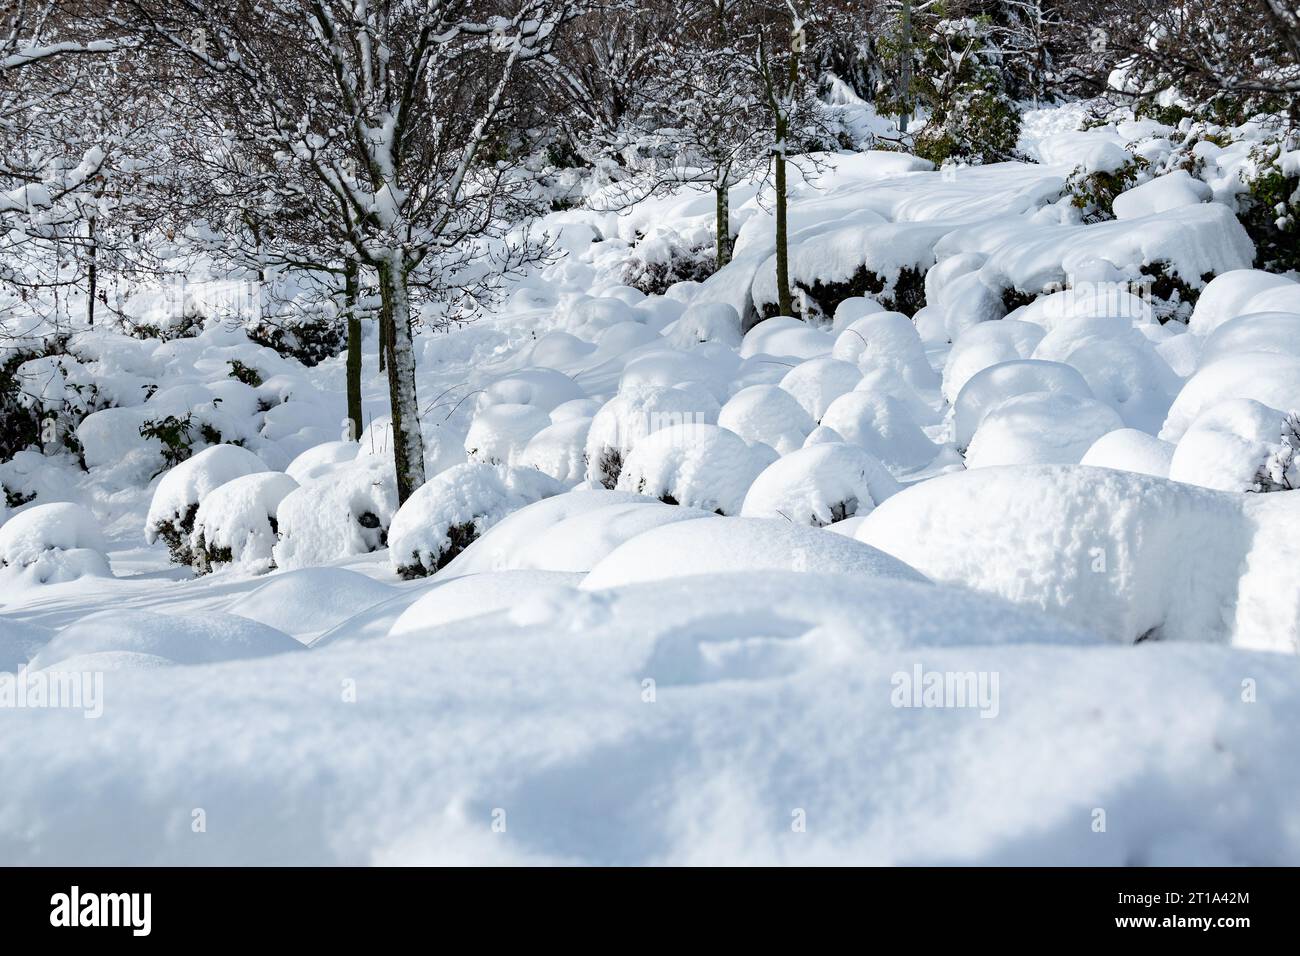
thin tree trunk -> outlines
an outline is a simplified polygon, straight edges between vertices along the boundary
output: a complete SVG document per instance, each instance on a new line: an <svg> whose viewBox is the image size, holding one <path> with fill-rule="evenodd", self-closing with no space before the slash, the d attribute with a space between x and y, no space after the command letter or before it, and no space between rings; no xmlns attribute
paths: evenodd
<svg viewBox="0 0 1300 956"><path fill-rule="evenodd" d="M405 272L400 263L384 262L379 269L383 306L380 326L387 326L385 347L390 393L392 433L399 504L404 503L425 481L423 449L416 384L410 308Z"/></svg>
<svg viewBox="0 0 1300 956"><path fill-rule="evenodd" d="M388 344L389 337L388 333L389 323L385 320L383 316L386 312L381 315L378 331L378 369L381 374L387 370ZM382 299L382 289L381 291L381 301Z"/></svg>
<svg viewBox="0 0 1300 956"><path fill-rule="evenodd" d="M716 217L715 221L717 237L716 248L716 268L721 269L731 261L732 243L730 235L729 190L729 172L724 172L715 188L716 210Z"/></svg>
<svg viewBox="0 0 1300 956"><path fill-rule="evenodd" d="M94 327L95 317L98 273L97 266L97 245L96 218L92 216L88 220L88 256L89 260L88 273L88 287L87 322L89 327Z"/></svg>
<svg viewBox="0 0 1300 956"><path fill-rule="evenodd" d="M787 210L787 185L785 152L786 146L786 119L782 116L777 119L777 148L775 152L776 256L777 286L779 313L784 316L793 316L793 306L789 280Z"/></svg>
<svg viewBox="0 0 1300 956"><path fill-rule="evenodd" d="M358 441L363 432L361 383L362 363L362 325L358 311L359 291L358 267L355 260L348 259L345 268L345 302L347 310L347 347L346 372L347 412L351 425L353 439Z"/></svg>
<svg viewBox="0 0 1300 956"><path fill-rule="evenodd" d="M912 50L911 0L902 0L902 48L900 68L900 84L902 96L902 112L900 118L900 132L906 134L911 116Z"/></svg>

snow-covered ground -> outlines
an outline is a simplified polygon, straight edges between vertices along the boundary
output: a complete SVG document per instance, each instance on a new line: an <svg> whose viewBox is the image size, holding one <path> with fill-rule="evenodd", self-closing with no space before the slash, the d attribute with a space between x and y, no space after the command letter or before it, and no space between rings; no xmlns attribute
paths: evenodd
<svg viewBox="0 0 1300 956"><path fill-rule="evenodd" d="M834 154L796 183L791 211L791 275L810 299L870 272L876 291L843 300L831 315L757 320L776 300L772 211L753 185L732 192L735 260L708 279L649 295L623 284L626 266L711 242L713 196L680 191L620 214L573 210L545 218L558 255L511 285L498 311L470 325L419 334L416 353L429 483L398 509L386 389L367 341L365 435L346 438L343 357L306 369L221 322L164 343L98 329L76 335L73 359L27 370L52 406L89 381L101 398L76 429L83 457L29 450L0 465L14 507L0 503L0 671L28 670L0 684L0 859L13 863L882 863L1300 864L1300 761L1300 489L1300 303L1300 281L1251 269L1253 246L1231 211L1233 151L1198 180L1173 170L1121 195L1112 220L1086 224L1062 187L1076 169L1109 170L1131 152L1158 159L1167 130L1147 121L1082 130L1070 108L1028 114L1021 148L1039 162L940 169L901 153ZM141 424L187 414L223 439L171 469ZM1148 297L1154 267L1192 292L1196 305ZM53 693L58 674L82 694L79 707L41 706L32 687Z"/></svg>

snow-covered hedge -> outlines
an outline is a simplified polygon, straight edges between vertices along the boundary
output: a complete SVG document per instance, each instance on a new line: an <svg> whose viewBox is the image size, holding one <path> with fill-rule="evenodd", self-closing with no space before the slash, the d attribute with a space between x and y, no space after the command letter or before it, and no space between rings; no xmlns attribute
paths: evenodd
<svg viewBox="0 0 1300 956"><path fill-rule="evenodd" d="M284 497L276 511L279 539L272 549L273 560L279 568L296 568L331 563L345 557L372 552L386 546L389 525L397 509L397 487L392 461L386 458L363 456L345 467L304 484Z"/></svg>
<svg viewBox="0 0 1300 956"><path fill-rule="evenodd" d="M512 512L526 505L559 492L559 487L553 479L533 469L513 468L470 462L455 466L429 480L408 499L393 518L388 537L391 564L403 578L426 576L442 568L488 529Z"/></svg>
<svg viewBox="0 0 1300 956"><path fill-rule="evenodd" d="M841 442L828 442L814 445L789 454L770 465L754 480L745 498L741 512L744 516L778 518L801 525L822 526L854 516L867 514L882 501L899 491L898 483L880 461L859 447Z"/></svg>
<svg viewBox="0 0 1300 956"><path fill-rule="evenodd" d="M145 538L151 544L160 539L167 545L173 561L182 564L191 564L194 560L190 538L198 508L208 494L232 479L269 470L261 458L244 448L233 445L216 445L201 452L167 471L155 489L146 519Z"/></svg>
<svg viewBox="0 0 1300 956"><path fill-rule="evenodd" d="M210 492L199 505L190 539L190 550L197 570L202 574L222 565L236 565L250 571L266 571L273 566L272 555L278 528L276 512L283 499L300 485L284 472L260 472L233 479Z"/></svg>
<svg viewBox="0 0 1300 956"><path fill-rule="evenodd" d="M640 440L632 449L622 467L617 484L618 489L655 497L669 504L678 504L727 515L739 514L746 492L756 476L774 459L775 453L765 445L749 445L739 435L716 425L693 423L662 428Z"/></svg>
<svg viewBox="0 0 1300 956"><path fill-rule="evenodd" d="M72 503L58 502L33 506L19 512L0 524L0 568L13 569L36 583L57 583L72 580L85 575L110 576L105 543L97 521L86 508Z"/></svg>

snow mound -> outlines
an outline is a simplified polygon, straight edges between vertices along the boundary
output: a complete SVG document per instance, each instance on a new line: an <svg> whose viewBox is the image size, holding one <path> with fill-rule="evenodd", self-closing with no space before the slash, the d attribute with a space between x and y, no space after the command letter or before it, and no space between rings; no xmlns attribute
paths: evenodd
<svg viewBox="0 0 1300 956"><path fill-rule="evenodd" d="M1037 324L1008 318L998 321L982 322L962 332L954 342L944 365L942 388L943 397L951 404L971 377L988 367L1004 362L1030 358L1034 350L1045 334L1043 327Z"/></svg>
<svg viewBox="0 0 1300 956"><path fill-rule="evenodd" d="M167 543L178 563L190 563L188 546L184 539L189 535L199 506L206 495L227 482L243 476L270 470L257 455L239 446L222 444L207 448L166 472L155 489L146 518L145 539L150 544L161 538Z"/></svg>
<svg viewBox="0 0 1300 956"><path fill-rule="evenodd" d="M1008 399L1025 394L1042 392L1057 393L1088 399L1094 397L1090 388L1078 370L1062 363L1025 359L1007 361L985 368L971 377L958 394L953 406L954 439L960 449L967 448L985 417L995 408Z"/></svg>
<svg viewBox="0 0 1300 956"><path fill-rule="evenodd" d="M830 336L800 320L790 317L775 317L758 323L746 333L741 346L740 354L743 359L762 355L802 360L830 354L835 344Z"/></svg>
<svg viewBox="0 0 1300 956"><path fill-rule="evenodd" d="M759 384L743 388L730 398L718 414L718 424L736 433L747 442L766 444L781 456L799 448L815 426L815 422L803 405L787 390L777 385Z"/></svg>
<svg viewBox="0 0 1300 956"><path fill-rule="evenodd" d="M823 526L855 516L868 514L876 505L898 491L900 486L880 461L859 447L839 442L816 444L792 453L771 464L755 479L746 496L741 514L747 517L777 518L800 525Z"/></svg>
<svg viewBox="0 0 1300 956"><path fill-rule="evenodd" d="M858 538L909 563L935 580L996 594L1020 605L1041 609L1116 641L1131 642L1143 638L1228 643L1247 639L1232 623L1239 606L1238 583L1255 531L1242 514L1241 498L1142 475L1080 466L1036 466L985 469L942 476L907 489L874 511L859 529ZM1291 601L1300 571L1290 568L1291 586L1263 601ZM1280 634L1273 637L1275 648L1289 638Z"/></svg>
<svg viewBox="0 0 1300 956"><path fill-rule="evenodd" d="M740 316L733 307L724 303L700 303L687 308L676 321L668 335L670 343L679 348L690 348L702 343L716 342L738 349L742 342L741 323Z"/></svg>
<svg viewBox="0 0 1300 956"><path fill-rule="evenodd" d="M26 665L50 639L54 632L46 628L5 617L0 617L0 672L15 673Z"/></svg>
<svg viewBox="0 0 1300 956"><path fill-rule="evenodd" d="M1253 352L1268 352L1300 358L1300 312L1261 312L1241 315L1220 324L1205 339L1199 355L1199 365L1204 366L1231 355Z"/></svg>
<svg viewBox="0 0 1300 956"><path fill-rule="evenodd" d="M69 558L98 556L99 562L85 561L87 567L98 566L107 575L106 545L97 520L91 512L79 505L67 502L57 502L29 507L16 513L0 526L0 566L23 568L45 562L58 561L58 552Z"/></svg>
<svg viewBox="0 0 1300 956"><path fill-rule="evenodd" d="M289 634L304 643L364 610L396 595L395 589L358 573L340 568L318 567L276 574L252 592L239 598L227 608L228 612Z"/></svg>
<svg viewBox="0 0 1300 956"><path fill-rule="evenodd" d="M1272 461L1282 465L1278 477L1294 488L1300 487L1300 461L1292 461L1283 440L1286 413L1249 399L1230 399L1207 408L1197 417L1179 441L1173 453L1168 475L1171 479L1223 491L1241 492L1256 491L1261 475L1269 474Z"/></svg>
<svg viewBox="0 0 1300 956"><path fill-rule="evenodd" d="M397 508L397 487L392 462L379 457L363 456L345 467L294 489L281 501L276 513L279 539L273 548L273 559L278 568L291 569L331 563L345 557L372 552L386 546L389 525Z"/></svg>
<svg viewBox="0 0 1300 956"><path fill-rule="evenodd" d="M477 403L479 411L497 405L526 405L548 413L565 402L586 398L584 390L566 374L551 368L530 368L515 372L494 381L479 395Z"/></svg>
<svg viewBox="0 0 1300 956"><path fill-rule="evenodd" d="M57 632L30 663L33 669L49 668L78 656L108 652L123 652L152 655L180 665L193 665L249 659L303 650L302 645L283 632L244 618L215 612L186 615L173 615L133 609L114 609L89 614Z"/></svg>
<svg viewBox="0 0 1300 956"><path fill-rule="evenodd" d="M1187 381L1173 402L1159 434L1162 440L1177 443L1200 414L1209 408L1230 399L1251 399L1264 405L1285 411L1300 410L1300 357L1266 352L1249 352L1228 355L1202 368Z"/></svg>
<svg viewBox="0 0 1300 956"><path fill-rule="evenodd" d="M552 596L561 599L576 588L583 577L582 573L537 570L506 570L493 573L468 575L451 579L439 584L408 607L393 624L389 634L399 636L430 631L448 624L503 610L511 610L511 618L523 627L532 623L526 611L529 603Z"/></svg>
<svg viewBox="0 0 1300 956"><path fill-rule="evenodd" d="M272 553L277 531L276 512L283 499L300 485L292 478L283 472L260 472L233 479L210 492L198 507L189 546L199 571L207 571L218 565L232 564L253 572L267 571L272 565Z"/></svg>
<svg viewBox="0 0 1300 956"><path fill-rule="evenodd" d="M589 416L563 419L545 427L532 436L517 457L516 462L520 467L537 469L564 486L572 486L584 479L587 467L585 447L592 420Z"/></svg>
<svg viewBox="0 0 1300 956"><path fill-rule="evenodd" d="M903 402L892 396L856 390L835 398L822 417L822 425L832 429L847 442L861 447L883 463L896 475L921 469L934 459L939 450L926 436Z"/></svg>
<svg viewBox="0 0 1300 956"><path fill-rule="evenodd" d="M814 421L820 421L830 404L840 396L853 390L863 377L861 371L854 363L830 357L821 357L803 361L781 379L780 386L794 397Z"/></svg>
<svg viewBox="0 0 1300 956"><path fill-rule="evenodd" d="M980 468L1003 465L1076 464L1101 436L1124 426L1120 416L1109 406L1093 399L1060 392L1033 392L1008 398L992 408L983 418L966 452L967 468Z"/></svg>
<svg viewBox="0 0 1300 956"><path fill-rule="evenodd" d="M317 478L324 477L356 459L360 446L357 442L341 441L331 441L316 445L301 453L290 462L284 472L300 484L304 484Z"/></svg>
<svg viewBox="0 0 1300 956"><path fill-rule="evenodd" d="M1168 478L1175 446L1138 429L1122 428L1107 433L1095 441L1079 462L1083 465L1121 470L1163 478Z"/></svg>
<svg viewBox="0 0 1300 956"><path fill-rule="evenodd" d="M551 424L548 410L536 406L520 404L494 404L484 408L475 417L464 440L464 448L469 462L512 465L533 436Z"/></svg>
<svg viewBox="0 0 1300 956"><path fill-rule="evenodd" d="M724 428L708 424L685 424L659 429L637 442L626 459L617 482L617 489L655 497L666 502L724 514L737 514L754 479L775 457L775 452L760 445L750 446L743 438Z"/></svg>
<svg viewBox="0 0 1300 956"><path fill-rule="evenodd" d="M1213 191L1208 184L1198 179L1193 179L1185 169L1176 169L1170 173L1160 176L1127 190L1114 198L1113 210L1117 220L1133 220L1185 206L1189 206L1210 201Z"/></svg>
<svg viewBox="0 0 1300 956"><path fill-rule="evenodd" d="M685 387L645 386L621 391L606 403L593 418L586 442L587 479L614 488L626 457L639 440L662 428L695 423L716 424L719 406L712 395L702 389Z"/></svg>
<svg viewBox="0 0 1300 956"><path fill-rule="evenodd" d="M750 572L772 570L852 575L856 578L887 578L921 582L925 577L907 565L874 548L840 535L779 519L741 517L677 522L637 535L610 553L592 569L581 585L583 590L599 590L635 583L728 572Z"/></svg>
<svg viewBox="0 0 1300 956"><path fill-rule="evenodd" d="M938 379L927 359L924 345L912 320L900 312L879 312L859 318L845 326L836 339L832 353L833 358L856 364L864 370L883 368L895 370L909 385L918 388L931 388L938 384Z"/></svg>
<svg viewBox="0 0 1300 956"><path fill-rule="evenodd" d="M1223 272L1210 281L1201 292L1189 321L1189 330L1200 335L1208 335L1224 323L1239 316L1262 311L1273 311L1274 307L1262 304L1273 297L1281 297L1288 300L1296 296L1296 307L1275 309L1279 311L1300 312L1300 285L1286 276L1245 268Z"/></svg>
<svg viewBox="0 0 1300 956"><path fill-rule="evenodd" d="M427 575L439 570L486 530L510 513L540 499L558 493L559 489L552 480L532 469L507 468L479 463L465 463L453 467L429 480L408 499L393 518L388 536L391 564L400 575L407 578Z"/></svg>

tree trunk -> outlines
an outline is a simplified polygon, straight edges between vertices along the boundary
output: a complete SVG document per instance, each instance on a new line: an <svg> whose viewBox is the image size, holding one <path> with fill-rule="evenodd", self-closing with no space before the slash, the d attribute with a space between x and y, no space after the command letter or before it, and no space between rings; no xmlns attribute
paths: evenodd
<svg viewBox="0 0 1300 956"><path fill-rule="evenodd" d="M393 446L399 504L404 503L425 481L423 449L416 384L410 310L406 275L401 263L385 262L378 268L383 304L380 328L386 326L385 356L389 382Z"/></svg>
<svg viewBox="0 0 1300 956"><path fill-rule="evenodd" d="M362 363L362 325L358 312L359 286L358 267L355 260L348 259L345 268L345 302L347 310L347 347L346 372L347 414L351 424L353 440L359 440L363 432L361 383Z"/></svg>
<svg viewBox="0 0 1300 956"><path fill-rule="evenodd" d="M900 85L902 96L902 111L899 124L901 133L906 133L911 116L912 56L911 0L902 0L902 48L900 68Z"/></svg>
<svg viewBox="0 0 1300 956"><path fill-rule="evenodd" d="M719 184L715 186L716 212L715 222L717 235L716 250L716 268L721 269L731 261L732 243L730 235L729 191L729 173L724 173L720 178Z"/></svg>
<svg viewBox="0 0 1300 956"><path fill-rule="evenodd" d="M98 273L97 266L97 241L96 218L92 215L88 220L88 286L87 321L88 327L94 327L95 317Z"/></svg>
<svg viewBox="0 0 1300 956"><path fill-rule="evenodd" d="M776 271L779 313L784 316L793 316L793 306L789 278L787 227L786 135L786 121L783 116L778 118L775 158Z"/></svg>

